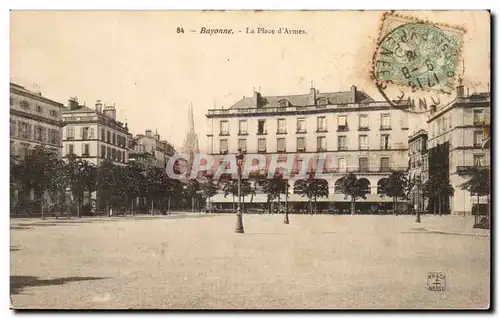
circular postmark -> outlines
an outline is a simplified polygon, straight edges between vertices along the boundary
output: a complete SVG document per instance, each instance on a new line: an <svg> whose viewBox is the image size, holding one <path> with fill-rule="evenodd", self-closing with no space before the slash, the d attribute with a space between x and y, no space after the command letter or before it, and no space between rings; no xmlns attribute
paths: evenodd
<svg viewBox="0 0 500 319"><path fill-rule="evenodd" d="M462 41L462 30L455 30L448 27L444 28L434 24L390 14L384 16L377 49L374 55L373 66L373 74L378 90L386 100L394 106L415 113L425 113L438 104L443 104L443 96L447 97L453 94L455 87L455 79L457 75L457 68L460 64L460 56Z"/></svg>
<svg viewBox="0 0 500 319"><path fill-rule="evenodd" d="M388 81L408 86L412 88L426 89L441 88L440 84L455 77L455 71L458 60L458 56L460 45L456 40L452 38L436 27L418 23L409 23L400 26L393 30L384 37L380 44L379 58L376 62L375 69L375 75L377 80Z"/></svg>

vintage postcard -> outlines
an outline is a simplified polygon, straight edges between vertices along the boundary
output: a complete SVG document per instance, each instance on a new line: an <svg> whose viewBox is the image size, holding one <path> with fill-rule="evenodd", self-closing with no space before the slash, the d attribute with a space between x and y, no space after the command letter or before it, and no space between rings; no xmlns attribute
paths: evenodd
<svg viewBox="0 0 500 319"><path fill-rule="evenodd" d="M11 309L364 309L490 309L491 285L490 56L490 11L14 11L10 13L10 299Z"/></svg>

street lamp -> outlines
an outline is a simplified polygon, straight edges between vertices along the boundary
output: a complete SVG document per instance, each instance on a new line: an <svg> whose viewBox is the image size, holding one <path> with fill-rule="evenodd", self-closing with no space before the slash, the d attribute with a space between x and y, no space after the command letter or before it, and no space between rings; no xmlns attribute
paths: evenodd
<svg viewBox="0 0 500 319"><path fill-rule="evenodd" d="M285 184L286 182L285 187L286 194L285 199L285 211L284 224L289 224L288 209L288 195L289 189L288 180L287 181L286 179Z"/></svg>
<svg viewBox="0 0 500 319"><path fill-rule="evenodd" d="M417 205L416 220L415 222L419 223L421 222L420 213L420 182L421 184L420 176L417 176L416 179L416 193Z"/></svg>
<svg viewBox="0 0 500 319"><path fill-rule="evenodd" d="M236 155L238 174L238 193L237 216L237 220L235 232L238 233L244 233L243 221L242 221L241 200L241 186L242 168L244 156L241 149L242 148L238 149L238 154Z"/></svg>

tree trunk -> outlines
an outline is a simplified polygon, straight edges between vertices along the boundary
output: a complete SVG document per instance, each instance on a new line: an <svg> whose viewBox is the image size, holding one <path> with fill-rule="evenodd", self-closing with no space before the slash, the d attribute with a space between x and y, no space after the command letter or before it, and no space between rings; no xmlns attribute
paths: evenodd
<svg viewBox="0 0 500 319"><path fill-rule="evenodd" d="M155 215L154 214L154 199L152 199L151 202L151 216Z"/></svg>
<svg viewBox="0 0 500 319"><path fill-rule="evenodd" d="M267 198L267 202L268 214L271 214L271 202L269 196Z"/></svg>
<svg viewBox="0 0 500 319"><path fill-rule="evenodd" d="M433 200L434 202L433 206L434 210L434 215L437 215L437 206L436 208L437 204L436 198L435 196Z"/></svg>
<svg viewBox="0 0 500 319"><path fill-rule="evenodd" d="M134 198L132 198L131 203L131 215L134 216Z"/></svg>
<svg viewBox="0 0 500 319"><path fill-rule="evenodd" d="M169 195L168 197L168 209L167 214L170 215L171 213L171 209L170 211L171 207L171 199Z"/></svg>
<svg viewBox="0 0 500 319"><path fill-rule="evenodd" d="M278 201L277 201L278 203L277 208L278 214L280 213L281 203L280 193L279 195L278 193Z"/></svg>
<svg viewBox="0 0 500 319"><path fill-rule="evenodd" d="M442 202L441 195L439 195L438 198L438 202L439 216L442 216Z"/></svg>
<svg viewBox="0 0 500 319"><path fill-rule="evenodd" d="M194 199L195 201L194 197L192 197L191 204L191 209L192 213L194 213L195 207L194 206L195 202Z"/></svg>
<svg viewBox="0 0 500 319"><path fill-rule="evenodd" d="M106 203L106 208L107 216L110 217L109 203Z"/></svg>
<svg viewBox="0 0 500 319"><path fill-rule="evenodd" d="M317 214L317 200L315 196L314 199L314 214Z"/></svg>
<svg viewBox="0 0 500 319"><path fill-rule="evenodd" d="M235 196L233 193L232 211L235 212Z"/></svg>
<svg viewBox="0 0 500 319"><path fill-rule="evenodd" d="M41 218L44 219L44 214L43 199L43 192L42 190L41 201Z"/></svg>
<svg viewBox="0 0 500 319"><path fill-rule="evenodd" d="M487 210L488 216L487 214L488 218L488 228L491 229L491 221L490 204L490 196L488 193L487 198Z"/></svg>
<svg viewBox="0 0 500 319"><path fill-rule="evenodd" d="M479 199L479 190L477 193L477 208L478 218L478 222L482 221L481 220L480 208Z"/></svg>
<svg viewBox="0 0 500 319"><path fill-rule="evenodd" d="M308 204L308 210L310 215L312 215L312 203L311 199L309 199Z"/></svg>
<svg viewBox="0 0 500 319"><path fill-rule="evenodd" d="M76 204L77 208L76 206L77 210L77 218L81 218L80 209L80 201L78 198Z"/></svg>
<svg viewBox="0 0 500 319"><path fill-rule="evenodd" d="M355 215L355 200L353 195L351 198L351 215Z"/></svg>

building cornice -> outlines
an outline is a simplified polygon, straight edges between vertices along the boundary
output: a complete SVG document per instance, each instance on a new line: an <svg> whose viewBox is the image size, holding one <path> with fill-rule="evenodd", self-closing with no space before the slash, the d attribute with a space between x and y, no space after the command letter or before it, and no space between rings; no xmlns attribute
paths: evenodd
<svg viewBox="0 0 500 319"><path fill-rule="evenodd" d="M221 118L244 117L259 117L278 116L309 115L320 114L343 113L357 112L374 111L400 111L404 112L404 110L394 108L386 102L371 102L373 103L361 104L338 105L335 107L323 108L319 108L316 106L309 106L275 107L269 107L246 109L228 109L224 110L214 109L208 110L207 118Z"/></svg>
<svg viewBox="0 0 500 319"><path fill-rule="evenodd" d="M38 101L47 103L60 108L63 108L64 106L63 104L47 98L33 92L28 92L21 89L16 88L11 85L10 88L10 92L19 95L36 100Z"/></svg>

